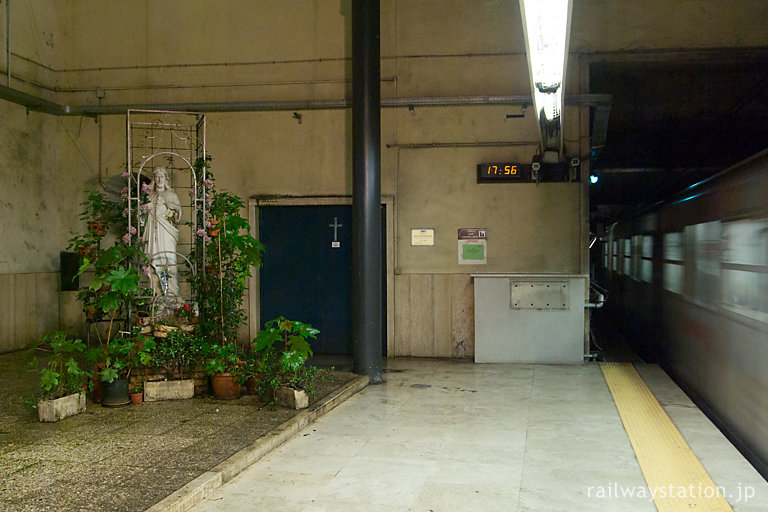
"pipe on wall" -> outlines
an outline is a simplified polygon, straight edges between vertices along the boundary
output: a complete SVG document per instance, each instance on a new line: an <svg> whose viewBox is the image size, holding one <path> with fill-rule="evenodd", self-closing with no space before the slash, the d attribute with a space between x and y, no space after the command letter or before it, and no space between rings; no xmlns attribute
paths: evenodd
<svg viewBox="0 0 768 512"><path fill-rule="evenodd" d="M159 104L105 105L94 105L64 106L9 87L0 86L0 98L24 106L30 110L60 116L79 116L96 117L104 115L123 115L129 110L148 110L202 112L211 113L224 112L290 111L345 109L352 107L352 103L349 99L269 101L219 102ZM531 105L531 97L527 95L514 95L510 96L469 96L380 98L380 107L385 108L400 108L462 106L498 106L509 105L524 106ZM611 101L610 95L600 94L579 94L566 96L565 103L572 106L587 106L593 108L595 112L591 130L593 147L600 148L606 137ZM400 145L392 147L408 147L415 149L414 145ZM438 147L433 144L428 147Z"/></svg>
<svg viewBox="0 0 768 512"><path fill-rule="evenodd" d="M93 117L100 115L123 115L129 110L152 110L202 112L212 113L219 112L280 111L345 109L353 107L350 99L267 101L219 102L145 104L101 105L61 105L7 86L0 86L0 98L26 107L30 110L55 115L88 116ZM381 99L381 108L395 108L443 106L456 106L531 105L531 97L527 95L510 95L508 96L462 96L385 98ZM595 107L609 110L611 101L610 95L598 94L580 94L566 97L566 105Z"/></svg>
<svg viewBox="0 0 768 512"><path fill-rule="evenodd" d="M7 87L11 87L11 20L11 13L10 0L6 0L6 42L7 56L6 60L7 74Z"/></svg>
<svg viewBox="0 0 768 512"><path fill-rule="evenodd" d="M37 61L29 57L15 53L12 55L18 59L23 60L35 66L57 73L72 73L135 70L171 69L181 69L211 67L221 67L230 68L235 67L272 65L300 65L337 62L346 62L352 60L346 57L324 57L301 59L282 59L258 61L229 61L190 63L157 64L112 66L99 66L75 68L55 68ZM525 52L480 52L478 53L434 54L390 55L381 56L381 60L402 60L425 59L458 58L483 58L526 57Z"/></svg>
<svg viewBox="0 0 768 512"><path fill-rule="evenodd" d="M539 146L539 141L480 141L478 142L444 142L422 143L403 143L387 144L386 148L393 148L413 150L414 149L428 149L451 148L465 148L488 147L503 147L526 146Z"/></svg>

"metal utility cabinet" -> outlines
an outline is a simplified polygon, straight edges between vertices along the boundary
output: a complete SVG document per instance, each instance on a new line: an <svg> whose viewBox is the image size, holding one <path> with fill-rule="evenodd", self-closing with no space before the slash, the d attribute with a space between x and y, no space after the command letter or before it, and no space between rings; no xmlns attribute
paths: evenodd
<svg viewBox="0 0 768 512"><path fill-rule="evenodd" d="M581 363L584 356L585 320L584 307L587 276L576 274L472 274L474 285L475 309L475 363Z"/></svg>

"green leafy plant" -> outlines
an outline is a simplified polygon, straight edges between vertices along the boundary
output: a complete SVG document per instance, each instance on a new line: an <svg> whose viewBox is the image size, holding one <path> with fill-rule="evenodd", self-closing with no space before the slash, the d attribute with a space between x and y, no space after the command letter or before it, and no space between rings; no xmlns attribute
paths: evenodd
<svg viewBox="0 0 768 512"><path fill-rule="evenodd" d="M31 352L40 353L47 355L47 363L42 368L39 357L35 356L29 361L30 370L39 372L40 399L55 399L82 391L87 390L91 374L81 368L78 359L84 352L86 347L84 342L80 339L72 339L63 332L55 332L44 336L32 347Z"/></svg>
<svg viewBox="0 0 768 512"><path fill-rule="evenodd" d="M288 320L282 316L265 323L265 329L258 332L253 341L254 345L254 351L264 353L276 351L276 344L281 356L285 356L287 360L296 361L300 359L302 363L313 354L308 340L316 338L320 331L310 325L297 321Z"/></svg>
<svg viewBox="0 0 768 512"><path fill-rule="evenodd" d="M152 354L156 347L156 343L154 338L139 334L138 330L131 335L127 335L123 333L106 343L100 345L87 353L90 359L98 362L101 367L99 374L102 381L111 383L118 379L130 377L133 368L141 366L148 366L152 361Z"/></svg>
<svg viewBox="0 0 768 512"><path fill-rule="evenodd" d="M80 215L80 219L86 221L110 221L117 213L117 204L109 199L109 197L106 193L99 191L86 191L87 195L87 199L80 203L83 208Z"/></svg>
<svg viewBox="0 0 768 512"><path fill-rule="evenodd" d="M90 308L98 312L99 316L105 316L109 323L106 338L103 343L109 344L115 331L115 321L125 319L130 308L141 303L138 299L140 276L135 267L129 265L133 257L143 257L143 253L136 248L127 244L118 243L108 249L98 251L94 260L85 257L76 275L80 275L89 270L94 273L90 284L78 293L78 298L83 304L86 311ZM123 322L123 329L129 327Z"/></svg>
<svg viewBox="0 0 768 512"><path fill-rule="evenodd" d="M91 257L95 250L97 250L99 242L103 237L96 234L90 231L81 235L73 236L69 241L67 248L68 250L76 252L82 257Z"/></svg>
<svg viewBox="0 0 768 512"><path fill-rule="evenodd" d="M192 367L202 361L202 340L200 336L193 333L181 330L176 330L168 333L167 337L159 339L153 353L154 365L163 370L166 378L183 379L188 375Z"/></svg>
<svg viewBox="0 0 768 512"><path fill-rule="evenodd" d="M105 192L88 191L87 200L82 203L83 207L81 219L105 221L116 235L114 243L111 247L102 248L103 235L89 229L85 234L75 235L69 241L68 249L76 251L84 258L76 276L86 273L92 273L91 283L81 289L78 296L87 315L93 320L99 320L105 316L110 323L106 341L108 344L112 336L114 321L118 319L127 320L127 311L141 302L138 301L140 276L136 268L146 262L146 257L139 247L139 240L131 235L137 233L134 227L128 228L128 211L126 198L121 202L112 201ZM122 328L127 329L128 325L123 324ZM126 235L119 236L124 230Z"/></svg>
<svg viewBox="0 0 768 512"><path fill-rule="evenodd" d="M199 246L197 263L200 270L193 280L192 285L200 307L200 324L202 333L209 341L218 340L222 343L236 340L238 329L245 324L247 317L243 305L247 280L251 275L251 267L258 269L261 265L264 246L250 235L250 224L241 214L246 204L239 196L226 192L218 192L215 187L213 175L208 171L210 158L198 159L195 165L200 187L206 192L206 204L198 213L198 242ZM211 220L217 222L218 233L214 237L210 224ZM203 180L203 169L207 171Z"/></svg>
<svg viewBox="0 0 768 512"><path fill-rule="evenodd" d="M203 353L205 357L204 369L207 375L211 375L217 373L231 373L236 376L240 367L242 359L242 349L235 343L230 342L222 345L216 344L205 344L203 347Z"/></svg>
<svg viewBox="0 0 768 512"><path fill-rule="evenodd" d="M330 372L319 370L315 367L306 363L307 359L313 354L310 344L310 339L315 339L319 331L310 325L297 321L286 320L283 316L269 321L265 325L265 329L259 332L253 341L253 351L258 362L258 370L265 376L259 386L259 391L262 396L268 399L271 405L275 405L277 389L281 386L287 386L296 389L303 389L313 396L315 392L314 383L318 377L325 379L331 376Z"/></svg>
<svg viewBox="0 0 768 512"><path fill-rule="evenodd" d="M245 385L248 380L253 378L260 382L264 376L262 366L260 363L259 354L252 350L243 350L241 354L241 360L235 376L237 384Z"/></svg>

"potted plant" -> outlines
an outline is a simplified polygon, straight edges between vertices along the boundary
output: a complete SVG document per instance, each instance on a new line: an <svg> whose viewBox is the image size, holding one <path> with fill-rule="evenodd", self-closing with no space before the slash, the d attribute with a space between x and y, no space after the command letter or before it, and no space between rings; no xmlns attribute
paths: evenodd
<svg viewBox="0 0 768 512"><path fill-rule="evenodd" d="M215 397L221 399L230 399L239 398L241 391L241 386L237 383L239 370L242 363L242 351L239 346L232 342L221 345L217 344L205 344L203 351L206 354L204 368L207 374L211 376L211 383L213 391Z"/></svg>
<svg viewBox="0 0 768 512"><path fill-rule="evenodd" d="M94 259L95 254L98 250L99 243L103 236L98 236L89 230L87 233L74 236L70 239L67 248L69 250L77 253L82 258L86 258Z"/></svg>
<svg viewBox="0 0 768 512"><path fill-rule="evenodd" d="M117 214L118 206L115 202L111 201L107 193L100 191L86 191L87 195L87 199L80 204L83 208L80 215L80 219L86 222L90 233L96 237L100 238L106 235L113 217Z"/></svg>
<svg viewBox="0 0 768 512"><path fill-rule="evenodd" d="M200 336L188 331L179 330L169 332L166 338L157 341L153 355L153 364L165 374L165 381L149 381L145 383L145 399L149 401L175 399L186 399L194 397L194 380L190 378L190 370L201 360L202 340Z"/></svg>
<svg viewBox="0 0 768 512"><path fill-rule="evenodd" d="M132 405L138 405L143 403L144 399L144 387L142 382L135 382L130 384L129 389L130 400Z"/></svg>
<svg viewBox="0 0 768 512"><path fill-rule="evenodd" d="M46 366L40 369L40 362L37 356L33 357L29 363L30 367L39 372L39 381L40 395L36 405L40 422L54 422L84 411L86 406L85 393L88 387L90 373L82 369L76 358L82 355L85 349L85 343L80 339L72 339L62 332L56 332L42 337L33 347L32 351L45 353L48 357Z"/></svg>
<svg viewBox="0 0 768 512"><path fill-rule="evenodd" d="M154 343L153 338L141 337L142 344L136 343L129 332L127 318L132 307L140 303L138 297L140 276L131 262L142 255L138 249L122 240L118 240L112 247L103 250L99 249L94 260L85 257L77 275L92 270L92 281L77 294L86 309L95 311L95 318L108 322L105 334L96 329L99 345L90 355L100 369L98 373L105 384L104 395L104 404L113 406L128 403L128 397L126 376L135 363L134 356L138 357L145 365L149 357L150 344Z"/></svg>
<svg viewBox="0 0 768 512"><path fill-rule="evenodd" d="M121 332L119 335L89 352L89 358L101 362L101 369L99 373L104 387L103 405L110 407L115 407L128 404L130 400L128 386L131 373L134 367L151 364L152 358L152 352L155 347L155 339L139 334L138 329L134 334Z"/></svg>
<svg viewBox="0 0 768 512"><path fill-rule="evenodd" d="M258 354L260 367L265 376L259 387L262 395L273 405L278 404L293 408L307 408L310 396L314 395L314 381L319 376L326 378L331 374L327 372L320 372L315 366L307 365L306 361L312 354L309 339L315 339L319 331L308 324L279 317L266 323L265 329L259 332L253 342L253 351Z"/></svg>
<svg viewBox="0 0 768 512"><path fill-rule="evenodd" d="M254 395L258 393L258 387L265 377L258 353L252 350L244 351L242 358L236 380L240 385L245 387L247 394Z"/></svg>

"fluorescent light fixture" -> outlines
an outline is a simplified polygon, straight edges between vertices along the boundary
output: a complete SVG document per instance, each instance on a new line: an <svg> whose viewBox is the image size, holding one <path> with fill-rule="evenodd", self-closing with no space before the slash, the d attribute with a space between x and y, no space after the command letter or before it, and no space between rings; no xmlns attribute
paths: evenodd
<svg viewBox="0 0 768 512"><path fill-rule="evenodd" d="M572 0L520 0L520 8L523 22L529 71L536 115L540 126L543 160L547 161L550 157L547 153L555 152L558 158L562 149L562 111L572 4Z"/></svg>
<svg viewBox="0 0 768 512"><path fill-rule="evenodd" d="M599 181L599 177L596 175L592 175L591 174L590 179L591 184L595 184Z"/></svg>

